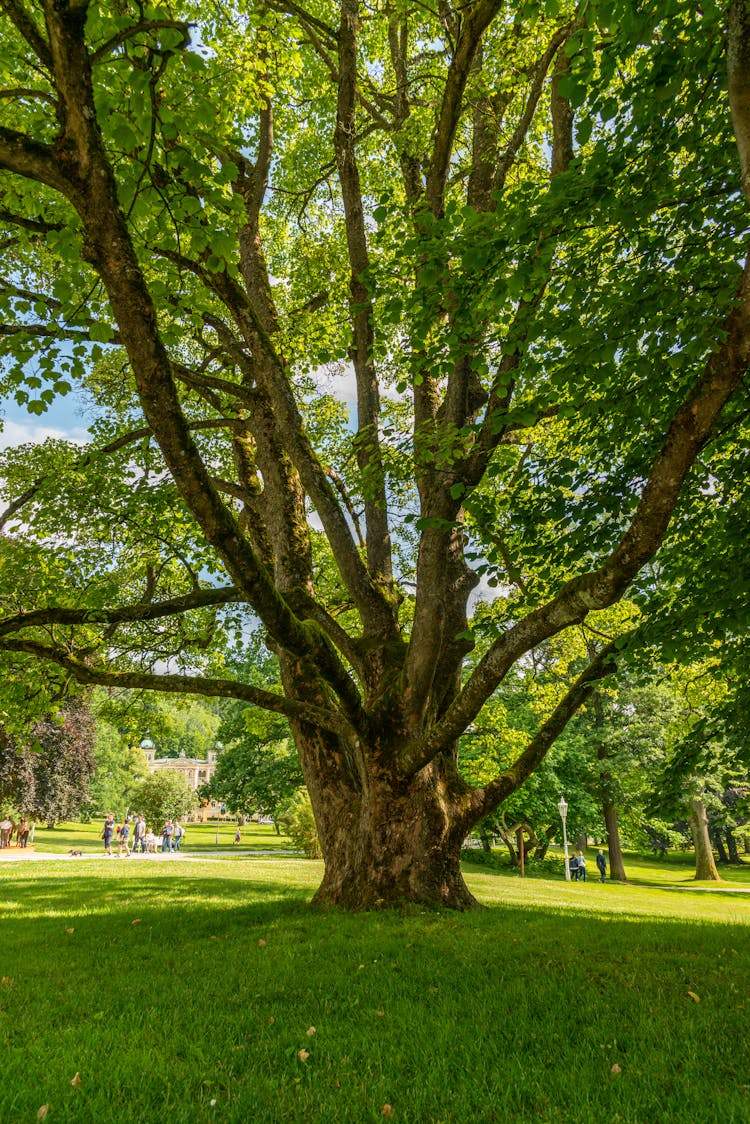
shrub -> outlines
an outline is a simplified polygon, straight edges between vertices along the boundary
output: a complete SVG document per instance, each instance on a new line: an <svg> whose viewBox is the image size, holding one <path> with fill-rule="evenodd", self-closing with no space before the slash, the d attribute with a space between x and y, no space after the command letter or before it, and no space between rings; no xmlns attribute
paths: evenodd
<svg viewBox="0 0 750 1124"><path fill-rule="evenodd" d="M281 813L277 816L277 820L283 827L294 843L307 857L321 859L322 854L310 798L306 788L301 788L291 799Z"/></svg>
<svg viewBox="0 0 750 1124"><path fill-rule="evenodd" d="M149 826L158 832L166 819L176 820L188 814L193 808L196 802L194 793L185 777L178 773L160 772L151 775L141 782L133 792L131 808L134 812L143 814Z"/></svg>

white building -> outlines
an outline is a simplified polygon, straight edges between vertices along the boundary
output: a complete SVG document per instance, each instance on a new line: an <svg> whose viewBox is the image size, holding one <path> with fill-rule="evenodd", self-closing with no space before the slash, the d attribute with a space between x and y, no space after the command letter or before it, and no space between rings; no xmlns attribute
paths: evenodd
<svg viewBox="0 0 750 1124"><path fill-rule="evenodd" d="M218 755L223 747L221 743L216 742L216 749L209 751L206 759L187 758L183 749L177 758L157 757L154 742L146 736L140 743L140 747L144 753L149 773L167 772L178 773L185 777L192 789L196 791L203 785L208 783L214 775ZM200 822L207 816L219 816L225 814L225 806L211 799L210 804L198 807L197 818Z"/></svg>

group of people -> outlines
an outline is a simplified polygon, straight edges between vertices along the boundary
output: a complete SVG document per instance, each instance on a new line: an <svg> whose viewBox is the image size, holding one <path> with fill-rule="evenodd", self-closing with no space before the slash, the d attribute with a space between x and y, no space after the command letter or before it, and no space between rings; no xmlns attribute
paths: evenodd
<svg viewBox="0 0 750 1124"><path fill-rule="evenodd" d="M24 817L16 824L11 818L7 816L0 821L0 850L11 846L12 841L15 835L17 847L25 848L30 834L30 826L28 818Z"/></svg>
<svg viewBox="0 0 750 1124"><path fill-rule="evenodd" d="M168 818L158 835L146 824L144 817L140 815L133 821L132 817L126 817L121 824L116 824L114 814L110 813L106 818L100 837L104 842L104 854L111 856L113 843L117 840L117 857L140 853L155 853L159 850L171 853L180 851L185 832L183 825Z"/></svg>
<svg viewBox="0 0 750 1124"><path fill-rule="evenodd" d="M572 881L587 881L586 857L581 849L570 860L569 865L570 877ZM596 864L600 877L600 882L604 883L606 879L607 863L603 850L599 849L596 858Z"/></svg>

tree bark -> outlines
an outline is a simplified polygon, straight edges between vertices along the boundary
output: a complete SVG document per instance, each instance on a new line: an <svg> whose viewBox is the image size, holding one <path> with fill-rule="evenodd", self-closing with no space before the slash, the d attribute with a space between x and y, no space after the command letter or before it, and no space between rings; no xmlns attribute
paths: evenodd
<svg viewBox="0 0 750 1124"><path fill-rule="evenodd" d="M737 842L732 830L730 827L725 827L725 835L729 857L729 862L733 864L740 864L742 861L740 857L737 845Z"/></svg>
<svg viewBox="0 0 750 1124"><path fill-rule="evenodd" d="M705 807L700 797L695 796L691 801L687 818L694 844L696 865L695 880L701 880L722 881L716 867L709 837L707 816Z"/></svg>
<svg viewBox="0 0 750 1124"><path fill-rule="evenodd" d="M718 863L721 865L729 865L729 858L725 848L720 828L715 828L709 832L709 837L713 847L715 847L718 855Z"/></svg>
<svg viewBox="0 0 750 1124"><path fill-rule="evenodd" d="M605 821L610 870L609 874L611 880L626 881L626 875L623 858L616 805L612 802L604 801L603 810Z"/></svg>
<svg viewBox="0 0 750 1124"><path fill-rule="evenodd" d="M545 858L552 840L555 836L557 829L556 825L550 825L545 830L542 837L538 842L534 850L533 855L535 860L541 861Z"/></svg>
<svg viewBox="0 0 750 1124"><path fill-rule="evenodd" d="M318 770L307 780L325 864L324 878L314 898L314 904L358 910L378 909L407 902L464 910L480 907L463 880L460 868L460 851L466 832L465 824L459 828L450 773L436 765L425 768L415 777L399 783L388 773L370 765L375 754L365 755L354 746L337 762L325 772ZM310 767L321 752L320 736L315 733L299 741L303 771L307 779ZM341 778L348 773L348 785Z"/></svg>

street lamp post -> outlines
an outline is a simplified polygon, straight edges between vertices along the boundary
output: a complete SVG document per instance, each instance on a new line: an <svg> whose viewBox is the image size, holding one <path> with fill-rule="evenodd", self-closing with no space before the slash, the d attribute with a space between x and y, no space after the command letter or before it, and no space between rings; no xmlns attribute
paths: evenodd
<svg viewBox="0 0 750 1124"><path fill-rule="evenodd" d="M570 870L568 850L568 843L566 829L566 821L568 806L563 796L558 805L558 809L561 817L563 830L564 846L565 875L566 881L570 881Z"/></svg>

